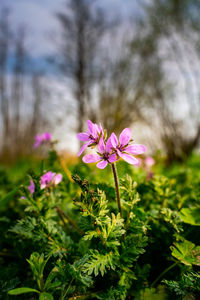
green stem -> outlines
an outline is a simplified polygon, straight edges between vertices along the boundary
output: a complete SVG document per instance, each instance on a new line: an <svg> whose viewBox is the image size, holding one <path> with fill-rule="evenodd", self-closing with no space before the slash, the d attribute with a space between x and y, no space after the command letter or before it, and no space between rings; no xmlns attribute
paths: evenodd
<svg viewBox="0 0 200 300"><path fill-rule="evenodd" d="M178 261L176 262L164 270L155 280L152 284L151 287L155 286L156 283L169 271L179 263Z"/></svg>
<svg viewBox="0 0 200 300"><path fill-rule="evenodd" d="M116 192L117 199L118 209L120 213L121 218L123 218L121 207L120 195L119 191L119 187L118 178L117 171L116 167L114 163L111 164L114 180L115 184Z"/></svg>
<svg viewBox="0 0 200 300"><path fill-rule="evenodd" d="M63 219L67 219L67 220L72 226L73 227L78 231L80 235L84 235L85 234L84 231L79 228L67 215L63 212L59 206L57 206L56 209L59 216L64 223L65 223L65 220Z"/></svg>
<svg viewBox="0 0 200 300"><path fill-rule="evenodd" d="M73 277L69 284L67 289L63 296L63 299L65 299L66 295L67 295L70 288L74 280L74 279Z"/></svg>

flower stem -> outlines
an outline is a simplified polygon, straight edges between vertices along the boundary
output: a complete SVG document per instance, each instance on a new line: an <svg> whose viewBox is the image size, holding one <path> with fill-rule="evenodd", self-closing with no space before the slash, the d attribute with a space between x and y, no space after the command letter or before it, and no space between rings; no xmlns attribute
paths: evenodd
<svg viewBox="0 0 200 300"><path fill-rule="evenodd" d="M84 235L85 234L84 231L79 228L67 215L63 212L59 206L57 206L56 209L59 216L63 222L65 224L66 224L65 221L66 218L67 220L71 225L73 227L78 231L80 235Z"/></svg>
<svg viewBox="0 0 200 300"><path fill-rule="evenodd" d="M121 207L120 197L119 188L118 178L116 166L113 162L111 165L114 179L115 184L116 192L117 199L118 209L120 213L121 218L123 218Z"/></svg>
<svg viewBox="0 0 200 300"><path fill-rule="evenodd" d="M169 271L178 264L178 261L176 262L175 263L171 265L162 272L154 281L151 286L151 287L155 286L156 283Z"/></svg>

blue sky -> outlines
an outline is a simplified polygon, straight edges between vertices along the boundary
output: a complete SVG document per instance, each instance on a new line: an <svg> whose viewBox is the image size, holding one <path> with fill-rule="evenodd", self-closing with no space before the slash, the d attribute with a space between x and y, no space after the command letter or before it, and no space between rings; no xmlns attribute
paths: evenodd
<svg viewBox="0 0 200 300"><path fill-rule="evenodd" d="M55 17L55 13L61 10L64 6L66 2L65 0L0 0L0 7L10 7L11 13L12 24L15 29L18 25L23 24L27 27L28 36L27 41L27 47L31 52L34 57L41 57L54 51L54 44L51 39L55 37L59 34L59 25ZM101 5L111 17L120 16L126 18L130 16L130 14L138 13L138 0L99 0L99 5Z"/></svg>

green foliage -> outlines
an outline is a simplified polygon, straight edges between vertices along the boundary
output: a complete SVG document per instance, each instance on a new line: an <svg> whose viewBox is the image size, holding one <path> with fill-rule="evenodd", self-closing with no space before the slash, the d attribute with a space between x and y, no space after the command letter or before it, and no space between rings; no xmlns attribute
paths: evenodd
<svg viewBox="0 0 200 300"><path fill-rule="evenodd" d="M14 197L17 193L19 189L18 187L16 188L15 189L11 191L7 194L4 196L0 198L0 209L2 209L12 200L13 200Z"/></svg>
<svg viewBox="0 0 200 300"><path fill-rule="evenodd" d="M180 279L178 281L168 280L163 280L163 284L164 282L168 287L171 292L179 299L187 299L186 295L191 296L187 298L194 299L198 299L200 295L200 273L194 272L190 272L188 273L182 274Z"/></svg>
<svg viewBox="0 0 200 300"><path fill-rule="evenodd" d="M29 260L27 259L28 262L31 268L35 281L37 282L38 290L26 287L18 288L9 291L8 294L11 295L17 295L21 294L34 292L39 294L39 300L43 299L44 300L52 300L54 299L52 295L53 294L48 293L49 290L54 290L62 283L54 279L56 278L58 271L59 270L55 267L50 271L48 276L47 277L45 282L44 279L44 269L49 259L48 257L45 261L44 254L39 255L39 253L35 252L33 253L32 253Z"/></svg>
<svg viewBox="0 0 200 300"><path fill-rule="evenodd" d="M117 263L119 259L119 254L110 252L104 255L100 254L96 249L96 251L92 251L92 252L89 258L88 262L85 263L84 268L84 272L85 272L89 275L91 275L93 272L96 277L100 272L103 277L106 272L106 267L109 271L110 269L115 270Z"/></svg>
<svg viewBox="0 0 200 300"><path fill-rule="evenodd" d="M185 208L181 209L180 214L180 216L183 222L189 224L193 225L200 226L200 207L193 207L189 208Z"/></svg>
<svg viewBox="0 0 200 300"><path fill-rule="evenodd" d="M183 242L179 243L175 243L173 247L171 247L172 251L172 255L184 264L188 266L195 265L196 265L200 266L200 246L195 246L195 244L189 241L185 240Z"/></svg>
<svg viewBox="0 0 200 300"><path fill-rule="evenodd" d="M200 176L197 166L200 162L199 157L190 158L185 165L175 165L165 169L161 163L154 167L155 175L149 180L144 170L135 169L119 161L120 187L120 193L123 217L120 216L117 206L112 174L108 168L102 171L80 163L69 166L70 172L77 175L72 175L73 181L69 180L69 176L62 170L56 152L51 152L50 157L37 165L27 173L27 168L22 168L24 174L18 174L15 168L14 179L8 171L1 171L0 207L2 214L0 218L0 282L1 286L0 299L24 299L30 298L47 300L84 299L124 300L128 299L147 300L183 299L190 296L198 298L200 293L199 286L199 260L200 254L199 237L200 233L199 222ZM63 173L63 182L54 188L41 190L39 180L45 169ZM33 197L27 188L31 178L34 182L36 188Z"/></svg>
<svg viewBox="0 0 200 300"><path fill-rule="evenodd" d="M157 289L153 288L146 288L143 290L142 290L136 295L135 300L165 300L167 299L167 295L165 289L164 290L163 286L158 286L158 288Z"/></svg>
<svg viewBox="0 0 200 300"><path fill-rule="evenodd" d="M39 292L38 290L26 287L21 287L23 288L17 288L9 291L8 294L11 295L18 295L28 293L39 293Z"/></svg>

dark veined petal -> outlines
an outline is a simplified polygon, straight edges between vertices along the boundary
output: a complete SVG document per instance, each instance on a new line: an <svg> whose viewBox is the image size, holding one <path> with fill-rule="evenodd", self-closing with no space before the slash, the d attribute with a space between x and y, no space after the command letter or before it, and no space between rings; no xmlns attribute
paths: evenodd
<svg viewBox="0 0 200 300"><path fill-rule="evenodd" d="M110 139L111 137L111 141L113 148L116 148L118 144L118 140L115 134L116 133L112 133Z"/></svg>
<svg viewBox="0 0 200 300"><path fill-rule="evenodd" d="M102 158L97 154L85 154L87 155L83 156L83 162L88 163L92 163L100 161Z"/></svg>
<svg viewBox="0 0 200 300"><path fill-rule="evenodd" d="M143 145L137 144L133 144L135 145L128 145L124 150L125 152L136 155L143 154L145 151L146 153L146 147Z"/></svg>
<svg viewBox="0 0 200 300"><path fill-rule="evenodd" d="M79 133L78 132L77 137L80 141L89 141L90 139L88 134L86 133Z"/></svg>
<svg viewBox="0 0 200 300"><path fill-rule="evenodd" d="M92 143L92 141L88 141L90 142L85 143L81 148L78 154L78 158L80 156L87 147L88 146Z"/></svg>
<svg viewBox="0 0 200 300"><path fill-rule="evenodd" d="M98 149L101 154L105 153L106 149L105 144L103 139L102 137L99 141L98 145Z"/></svg>
<svg viewBox="0 0 200 300"><path fill-rule="evenodd" d="M136 158L130 155L124 153L120 153L122 154L120 155L122 159L123 159L130 164L137 165L138 165L139 162L138 161Z"/></svg>
<svg viewBox="0 0 200 300"><path fill-rule="evenodd" d="M131 132L130 128L125 128L121 133L119 139L120 145L123 146L127 145L129 142L131 138Z"/></svg>
<svg viewBox="0 0 200 300"><path fill-rule="evenodd" d="M88 120L87 122L88 128L89 131L92 136L94 136L96 131L95 125L92 121Z"/></svg>
<svg viewBox="0 0 200 300"><path fill-rule="evenodd" d="M109 163L105 160L100 161L99 164L98 162L96 166L100 169L104 169L107 165Z"/></svg>
<svg viewBox="0 0 200 300"><path fill-rule="evenodd" d="M109 162L112 163L116 161L117 161L117 157L116 154L114 154L110 155L110 157L108 159Z"/></svg>
<svg viewBox="0 0 200 300"><path fill-rule="evenodd" d="M110 153L112 150L113 146L111 142L111 137L109 137L106 143L106 152Z"/></svg>

